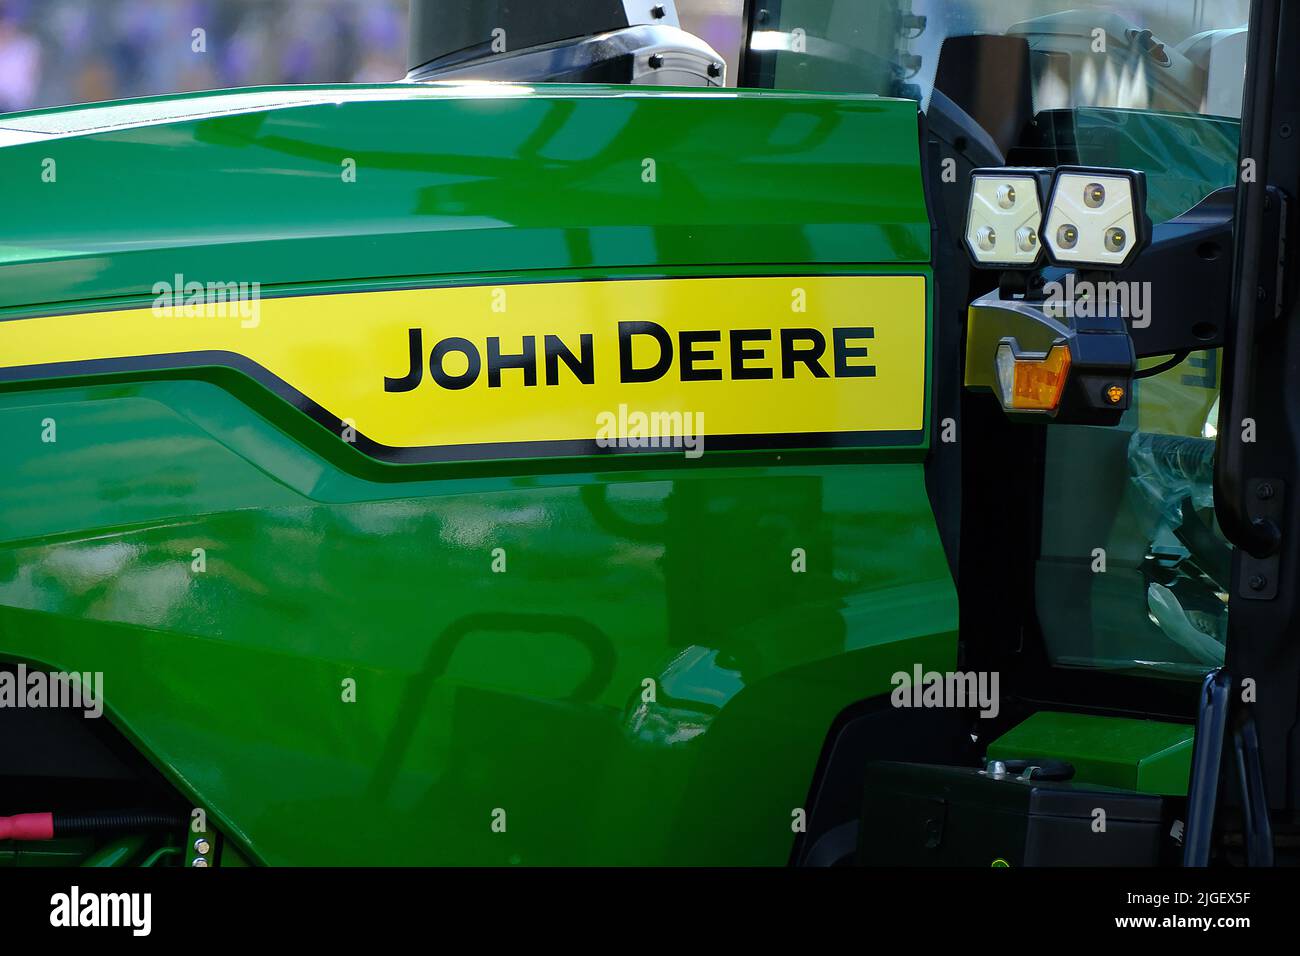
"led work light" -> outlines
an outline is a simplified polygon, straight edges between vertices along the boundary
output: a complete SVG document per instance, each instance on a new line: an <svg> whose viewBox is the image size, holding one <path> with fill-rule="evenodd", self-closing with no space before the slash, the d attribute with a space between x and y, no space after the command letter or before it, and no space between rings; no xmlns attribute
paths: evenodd
<svg viewBox="0 0 1300 956"><path fill-rule="evenodd" d="M1145 211L1145 176L1139 171L1080 167L1059 167L1056 173L1047 206L1043 237L1050 260L1060 266L1117 270L1129 265L1150 239L1151 225Z"/></svg>
<svg viewBox="0 0 1300 956"><path fill-rule="evenodd" d="M1043 214L1043 186L1050 177L1050 170L1035 168L983 168L972 172L965 240L968 251L977 266L1028 270L1038 264L1042 253L1041 225Z"/></svg>
<svg viewBox="0 0 1300 956"><path fill-rule="evenodd" d="M1145 176L1141 171L1092 167L1063 166L1054 170L1032 167L983 168L973 171L964 241L976 267L1003 269L1032 269L1040 264L1044 252L1051 263L1061 267L1117 270L1128 266L1149 242L1152 228L1146 212Z"/></svg>

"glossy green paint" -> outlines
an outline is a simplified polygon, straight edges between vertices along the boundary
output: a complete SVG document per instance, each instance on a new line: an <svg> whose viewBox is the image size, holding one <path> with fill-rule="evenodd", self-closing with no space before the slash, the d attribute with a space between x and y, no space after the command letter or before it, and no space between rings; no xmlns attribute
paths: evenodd
<svg viewBox="0 0 1300 956"><path fill-rule="evenodd" d="M6 841L0 844L0 867L70 867L79 866L95 852L95 841L87 836L44 841Z"/></svg>
<svg viewBox="0 0 1300 956"><path fill-rule="evenodd" d="M806 263L923 263L929 261L929 227L919 178L916 104L870 97L735 91L650 91L582 86L517 87L512 94L441 85L394 84L374 87L299 87L160 98L114 106L9 115L2 126L21 141L0 150L0 181L6 183L6 225L0 240L0 309L138 294L181 272L187 279L260 281L265 295L282 285L527 270ZM111 126L169 113L182 119L116 128ZM315 97L298 106L266 107L294 94ZM47 159L54 161L55 182L43 182ZM84 127L104 127L78 136L57 132ZM346 181L348 160L355 161L355 181Z"/></svg>
<svg viewBox="0 0 1300 956"><path fill-rule="evenodd" d="M117 867L126 866L135 858L139 856L147 838L144 834L131 834L112 840L100 847L80 865L87 867Z"/></svg>
<svg viewBox="0 0 1300 956"><path fill-rule="evenodd" d="M1076 780L1150 793L1180 796L1187 794L1194 728L1190 725L1126 718L1061 712L1039 711L988 745L988 759L1045 758L1066 760L1075 766Z"/></svg>
<svg viewBox="0 0 1300 956"><path fill-rule="evenodd" d="M268 863L784 863L829 725L846 705L890 691L893 672L955 667L956 598L924 487L923 448L611 458L404 466L373 463L243 375L220 368L0 385L0 656L102 674L108 717L253 860ZM914 103L855 97L552 88L496 98L383 87L372 98L138 126L0 148L4 177L31 175L0 253L0 291L9 316L145 302L154 281L186 277L263 281L263 295L460 282L620 276L928 271L928 226L920 189ZM42 155L59 156L57 185L39 182ZM341 159L358 159L356 183L338 180ZM41 441L43 419L57 420L57 443ZM644 157L656 158L656 183L642 182ZM138 114L178 103L165 98L136 105ZM492 572L495 548L505 549L506 572ZM792 572L795 548L806 553L807 572Z"/></svg>
<svg viewBox="0 0 1300 956"><path fill-rule="evenodd" d="M449 479L397 484L361 483L303 449L214 383L178 380L6 394L0 407L0 434L18 450L2 486L8 508L0 563L0 644L7 653L65 669L102 671L112 718L252 852L268 863L437 862L781 862L790 845L790 810L802 805L823 738L835 714L853 700L886 692L894 671L953 665L954 597L916 462L879 461ZM53 409L60 423L57 453L25 434ZM808 554L808 573L791 574L791 551L800 546ZM489 831L491 810L509 813L507 836ZM490 573L493 547L509 556L506 574ZM206 548L207 572L191 573L193 548ZM357 681L357 703L340 702L345 678ZM644 679L657 681L657 702L642 702ZM238 451L220 439L242 429Z"/></svg>

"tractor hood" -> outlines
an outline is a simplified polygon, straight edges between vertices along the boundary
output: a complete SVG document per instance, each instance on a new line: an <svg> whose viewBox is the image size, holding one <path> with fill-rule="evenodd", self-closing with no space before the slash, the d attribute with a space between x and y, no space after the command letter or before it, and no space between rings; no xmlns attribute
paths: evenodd
<svg viewBox="0 0 1300 956"><path fill-rule="evenodd" d="M929 229L920 177L915 102L865 96L560 85L399 83L383 85L268 88L146 99L0 116L0 176L13 183L30 176L42 185L10 194L0 252L0 309L59 311L89 300L147 297L155 284L179 274L200 281L257 281L266 295L293 285L578 268L638 268L685 264L716 270L739 264L926 263L929 259Z"/></svg>

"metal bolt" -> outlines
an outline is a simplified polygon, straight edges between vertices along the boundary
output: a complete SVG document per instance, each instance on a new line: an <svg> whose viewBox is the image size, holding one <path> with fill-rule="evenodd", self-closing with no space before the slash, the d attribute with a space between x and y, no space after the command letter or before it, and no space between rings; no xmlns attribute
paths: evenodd
<svg viewBox="0 0 1300 956"><path fill-rule="evenodd" d="M653 19L663 19L666 15L666 11L663 5L656 4L656 5L652 7L650 12Z"/></svg>
<svg viewBox="0 0 1300 956"><path fill-rule="evenodd" d="M206 838L200 837L194 841L194 848L196 853L202 856L207 854L211 851L211 846L209 842Z"/></svg>
<svg viewBox="0 0 1300 956"><path fill-rule="evenodd" d="M662 67L664 63L664 58L662 54L655 53L650 55L648 62L650 67L653 69L658 69Z"/></svg>
<svg viewBox="0 0 1300 956"><path fill-rule="evenodd" d="M208 861L203 857L198 857L193 860L191 866L197 868L207 868L209 865Z"/></svg>
<svg viewBox="0 0 1300 956"><path fill-rule="evenodd" d="M1271 483L1265 482L1261 482L1256 489L1256 495L1259 500L1268 500L1274 497L1275 491Z"/></svg>
<svg viewBox="0 0 1300 956"><path fill-rule="evenodd" d="M1256 591L1261 591L1265 589L1268 583L1268 579L1263 575L1259 574L1251 575L1248 584L1251 590Z"/></svg>
<svg viewBox="0 0 1300 956"><path fill-rule="evenodd" d="M1289 138L1292 134L1292 125L1283 121L1279 128L1279 133L1282 138Z"/></svg>
<svg viewBox="0 0 1300 956"><path fill-rule="evenodd" d="M712 78L717 78L721 76L722 72L722 64L715 61L709 64L707 71L708 75Z"/></svg>

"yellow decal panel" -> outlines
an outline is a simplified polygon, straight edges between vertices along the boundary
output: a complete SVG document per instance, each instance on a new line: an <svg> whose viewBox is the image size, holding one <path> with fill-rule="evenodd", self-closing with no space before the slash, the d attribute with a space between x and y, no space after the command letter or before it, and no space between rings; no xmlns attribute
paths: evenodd
<svg viewBox="0 0 1300 956"><path fill-rule="evenodd" d="M345 421L362 437L359 448L401 461L591 453L630 446L605 443L646 415L678 413L718 447L811 447L917 443L924 421L926 349L926 284L922 276L836 276L582 281L315 295L222 302L198 294L159 299L152 308L0 321L0 357L6 379L83 373L88 370L228 363L262 378L337 432Z"/></svg>

